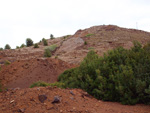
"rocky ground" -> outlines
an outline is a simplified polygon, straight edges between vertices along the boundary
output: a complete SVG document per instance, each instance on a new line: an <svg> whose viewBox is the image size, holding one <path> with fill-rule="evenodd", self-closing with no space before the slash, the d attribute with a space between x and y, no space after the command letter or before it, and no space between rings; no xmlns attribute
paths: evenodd
<svg viewBox="0 0 150 113"><path fill-rule="evenodd" d="M126 105L122 105L118 103L112 102L104 102L100 100L97 100L83 91L79 89L61 89L53 87L48 87L44 88L40 87L36 87L38 88L16 89L18 88L1 93L0 94L0 113L49 113L149 113L150 109L150 106L146 105L138 105L132 106Z"/></svg>

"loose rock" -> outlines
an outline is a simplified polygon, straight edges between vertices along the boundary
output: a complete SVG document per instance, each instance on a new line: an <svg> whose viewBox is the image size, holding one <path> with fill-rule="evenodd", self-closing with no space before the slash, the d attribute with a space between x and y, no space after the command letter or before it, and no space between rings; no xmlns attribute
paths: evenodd
<svg viewBox="0 0 150 113"><path fill-rule="evenodd" d="M61 102L60 101L60 97L59 96L55 96L53 101L52 104L57 103Z"/></svg>
<svg viewBox="0 0 150 113"><path fill-rule="evenodd" d="M45 103L44 102L47 98L47 96L45 95L39 95L38 98L41 103Z"/></svg>

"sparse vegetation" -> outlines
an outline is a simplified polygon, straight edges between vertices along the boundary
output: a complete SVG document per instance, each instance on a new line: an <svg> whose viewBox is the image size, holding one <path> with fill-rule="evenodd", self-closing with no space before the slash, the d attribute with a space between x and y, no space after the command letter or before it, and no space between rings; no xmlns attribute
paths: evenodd
<svg viewBox="0 0 150 113"><path fill-rule="evenodd" d="M52 46L48 47L51 52L55 51L57 47L57 45L53 44L55 45L50 45Z"/></svg>
<svg viewBox="0 0 150 113"><path fill-rule="evenodd" d="M42 40L44 46L48 46L48 43L46 39L44 37Z"/></svg>
<svg viewBox="0 0 150 113"><path fill-rule="evenodd" d="M7 65L11 64L11 62L7 60L6 60L4 64Z"/></svg>
<svg viewBox="0 0 150 113"><path fill-rule="evenodd" d="M38 43L34 44L34 48L39 48L38 44L36 44Z"/></svg>
<svg viewBox="0 0 150 113"><path fill-rule="evenodd" d="M63 88L64 86L64 84L62 83L57 82L53 83L47 83L43 81L40 81L36 82L31 85L30 84L30 88L37 87L41 87L52 86L56 86L60 88Z"/></svg>
<svg viewBox="0 0 150 113"><path fill-rule="evenodd" d="M90 37L94 35L95 34L87 34L86 37Z"/></svg>
<svg viewBox="0 0 150 113"><path fill-rule="evenodd" d="M10 45L8 44L6 44L5 47L5 49L11 49Z"/></svg>
<svg viewBox="0 0 150 113"><path fill-rule="evenodd" d="M31 38L27 38L26 41L27 48L28 47L33 45L33 42Z"/></svg>
<svg viewBox="0 0 150 113"><path fill-rule="evenodd" d="M94 50L94 47L89 47L88 50Z"/></svg>
<svg viewBox="0 0 150 113"><path fill-rule="evenodd" d="M143 48L142 47L140 43L136 42L134 42L134 47L129 50L125 49L121 47L115 49L107 52L103 57L98 57L98 56L94 51L90 51L87 55L87 56L80 65L79 67L67 70L59 76L59 82L63 83L65 84L65 88L69 87L70 88L80 88L86 91L90 94L94 96L95 98L100 99L107 101L115 101L120 102L123 104L135 104L137 103L150 104L150 69L149 71L150 63L150 46L148 45Z"/></svg>

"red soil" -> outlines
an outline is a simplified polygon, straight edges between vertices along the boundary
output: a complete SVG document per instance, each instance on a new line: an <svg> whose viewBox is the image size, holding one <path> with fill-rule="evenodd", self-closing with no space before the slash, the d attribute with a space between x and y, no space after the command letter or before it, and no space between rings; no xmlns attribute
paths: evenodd
<svg viewBox="0 0 150 113"><path fill-rule="evenodd" d="M48 87L44 88L40 87L38 88L34 88L30 89L30 88L23 89L17 90L19 89L12 90L2 93L0 93L0 113L16 113L20 112L25 113L149 113L150 111L150 105L138 105L132 106L126 105L122 105L118 103L111 102L107 102L99 101L89 95L85 92L79 89L63 89ZM61 99L59 103L52 103L54 99L55 96L57 96ZM43 95L46 96L46 97L42 103L39 98L39 95Z"/></svg>
<svg viewBox="0 0 150 113"><path fill-rule="evenodd" d="M58 59L54 59L48 58L50 59L36 59L24 60L16 61L7 66L3 66L1 71L0 72L0 79L3 86L7 88L17 88L15 87L24 88L28 88L33 82L42 81L48 82L51 83L56 82L59 75L65 70L69 68L73 67L73 66L65 62Z"/></svg>

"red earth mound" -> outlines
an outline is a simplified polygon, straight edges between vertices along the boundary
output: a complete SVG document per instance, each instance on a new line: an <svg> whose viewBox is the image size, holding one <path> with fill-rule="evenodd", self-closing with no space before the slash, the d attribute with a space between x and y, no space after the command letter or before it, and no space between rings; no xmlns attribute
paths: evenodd
<svg viewBox="0 0 150 113"><path fill-rule="evenodd" d="M132 106L126 105L122 105L118 103L110 102L105 102L97 100L89 95L85 92L79 89L63 89L48 87L44 88L40 87L38 88L29 88L23 89L17 90L19 89L10 90L6 92L0 93L0 113L16 113L20 112L25 113L149 113L150 109L150 105L138 105Z"/></svg>
<svg viewBox="0 0 150 113"><path fill-rule="evenodd" d="M6 87L7 88L15 88L17 87L22 88L26 88L30 86L33 82L42 81L43 81L51 83L56 82L59 75L60 74L65 70L73 67L74 66L58 59L53 59L49 58L47 59L34 59L24 60L16 61L7 66L3 66L1 71L0 72L0 79L2 86Z"/></svg>

